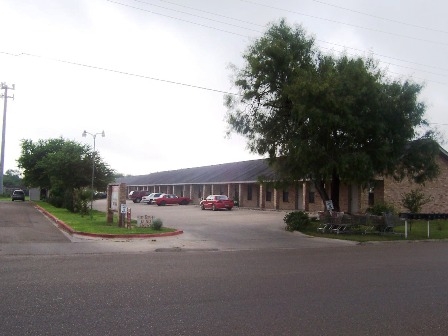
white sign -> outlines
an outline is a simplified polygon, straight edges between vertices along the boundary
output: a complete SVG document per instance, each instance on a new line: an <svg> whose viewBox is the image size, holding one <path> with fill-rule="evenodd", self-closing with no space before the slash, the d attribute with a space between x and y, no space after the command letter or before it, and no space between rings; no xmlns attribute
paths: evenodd
<svg viewBox="0 0 448 336"><path fill-rule="evenodd" d="M334 208L332 200L327 200L326 202L325 200L327 210L331 210L330 211L334 210Z"/></svg>
<svg viewBox="0 0 448 336"><path fill-rule="evenodd" d="M118 211L119 195L119 186L112 186L111 203L111 209L114 211Z"/></svg>
<svg viewBox="0 0 448 336"><path fill-rule="evenodd" d="M121 204L121 212L122 214L126 214L127 210L127 208L126 204Z"/></svg>

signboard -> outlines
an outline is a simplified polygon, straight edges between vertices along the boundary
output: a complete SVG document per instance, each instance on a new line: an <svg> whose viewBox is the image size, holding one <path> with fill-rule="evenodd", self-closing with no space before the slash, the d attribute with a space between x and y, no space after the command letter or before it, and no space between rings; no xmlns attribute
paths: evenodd
<svg viewBox="0 0 448 336"><path fill-rule="evenodd" d="M154 218L154 216L146 215L140 215L142 216L137 216L137 226L140 227L150 227Z"/></svg>
<svg viewBox="0 0 448 336"><path fill-rule="evenodd" d="M111 198L111 209L114 211L118 211L119 197L119 186L117 185L113 185L111 189L112 189Z"/></svg>
<svg viewBox="0 0 448 336"><path fill-rule="evenodd" d="M329 200L325 201L325 202L327 210L331 211L334 210L334 206L333 205L332 200Z"/></svg>
<svg viewBox="0 0 448 336"><path fill-rule="evenodd" d="M121 204L121 209L120 213L122 214L126 214L127 212L127 208L126 204Z"/></svg>

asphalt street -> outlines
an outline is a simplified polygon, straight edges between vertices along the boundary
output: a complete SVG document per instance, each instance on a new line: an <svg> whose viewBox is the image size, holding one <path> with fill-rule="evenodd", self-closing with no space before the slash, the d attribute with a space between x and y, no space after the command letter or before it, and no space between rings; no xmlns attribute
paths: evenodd
<svg viewBox="0 0 448 336"><path fill-rule="evenodd" d="M367 244L360 245L312 238L287 232L282 227L282 213L242 210L232 212L204 212L193 206L160 208L142 205L131 205L135 216L139 210L160 216L171 226L179 218L184 218L182 228L189 232L183 239L160 243L151 239L107 241L66 236L28 202L0 202L0 335L11 335L446 335L448 304L448 244L444 242L414 242ZM238 242L233 242L240 226L245 224ZM210 220L196 225L200 216ZM216 233L225 229L233 232L225 235ZM248 233L255 229L255 240ZM238 225L238 217L246 219Z"/></svg>

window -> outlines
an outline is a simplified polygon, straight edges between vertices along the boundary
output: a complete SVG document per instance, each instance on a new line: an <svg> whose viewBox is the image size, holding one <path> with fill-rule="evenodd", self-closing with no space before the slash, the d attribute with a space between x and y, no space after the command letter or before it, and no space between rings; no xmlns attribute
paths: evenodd
<svg viewBox="0 0 448 336"><path fill-rule="evenodd" d="M270 189L267 189L266 192L266 200L267 202L271 202L272 197L272 193Z"/></svg>
<svg viewBox="0 0 448 336"><path fill-rule="evenodd" d="M373 192L369 192L368 197L368 204L369 206L373 206L374 204L374 194Z"/></svg>
<svg viewBox="0 0 448 336"><path fill-rule="evenodd" d="M247 200L252 200L252 185L248 185L247 188Z"/></svg>
<svg viewBox="0 0 448 336"><path fill-rule="evenodd" d="M283 202L287 203L288 201L289 203L289 192L284 190L283 191Z"/></svg>
<svg viewBox="0 0 448 336"><path fill-rule="evenodd" d="M309 203L315 203L315 194L314 192L310 192L309 191L308 196Z"/></svg>

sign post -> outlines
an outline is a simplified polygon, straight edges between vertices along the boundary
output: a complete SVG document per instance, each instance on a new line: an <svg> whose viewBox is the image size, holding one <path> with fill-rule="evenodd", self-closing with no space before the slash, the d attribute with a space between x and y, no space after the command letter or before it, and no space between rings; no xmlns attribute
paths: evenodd
<svg viewBox="0 0 448 336"><path fill-rule="evenodd" d="M113 223L114 213L119 213L119 218L118 227L122 227L124 222L123 219L124 216L120 207L121 206L126 206L126 183L121 183L119 184L109 184L107 190L107 223ZM123 213L126 214L126 211Z"/></svg>
<svg viewBox="0 0 448 336"><path fill-rule="evenodd" d="M123 227L125 223L125 217L127 216L125 216L127 212L127 208L126 204L120 204L120 225L118 226Z"/></svg>

